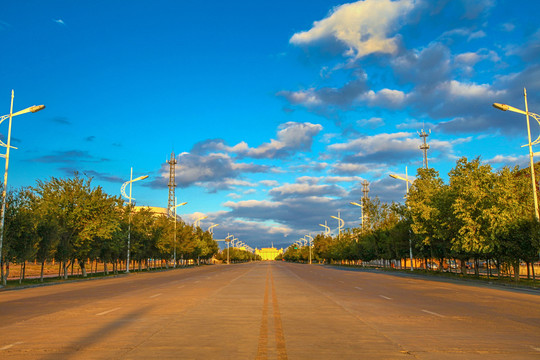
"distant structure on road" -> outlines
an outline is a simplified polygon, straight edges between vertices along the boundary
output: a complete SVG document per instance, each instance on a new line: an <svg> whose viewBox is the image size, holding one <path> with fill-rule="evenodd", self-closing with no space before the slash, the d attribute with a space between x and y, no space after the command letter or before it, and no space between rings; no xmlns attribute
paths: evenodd
<svg viewBox="0 0 540 360"><path fill-rule="evenodd" d="M267 248L255 249L255 254L260 256L263 261L271 261L276 259L279 255L283 254L283 248L279 249L272 247Z"/></svg>

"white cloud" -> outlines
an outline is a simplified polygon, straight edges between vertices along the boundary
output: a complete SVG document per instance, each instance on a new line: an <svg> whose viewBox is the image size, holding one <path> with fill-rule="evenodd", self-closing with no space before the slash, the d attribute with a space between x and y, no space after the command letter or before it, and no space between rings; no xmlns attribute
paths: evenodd
<svg viewBox="0 0 540 360"><path fill-rule="evenodd" d="M359 120L356 122L358 126L363 127L376 128L384 125L385 123L383 119L379 117L371 117L373 118Z"/></svg>
<svg viewBox="0 0 540 360"><path fill-rule="evenodd" d="M468 41L470 41L472 40L486 37L486 36L485 32L480 30L470 34L469 38L468 36Z"/></svg>
<svg viewBox="0 0 540 360"><path fill-rule="evenodd" d="M378 135L360 137L345 143L338 143L328 146L329 150L342 152L343 151L352 151L356 152L361 151L366 154L374 153L382 151L399 151L417 149L420 144L420 140L411 138L414 134L406 132L399 132L390 134L386 133L376 134Z"/></svg>
<svg viewBox="0 0 540 360"><path fill-rule="evenodd" d="M246 208L276 208L282 205L281 204L281 203L273 201L263 200L244 200L246 201L242 201L236 202L228 201L223 204L223 206L233 209Z"/></svg>
<svg viewBox="0 0 540 360"><path fill-rule="evenodd" d="M511 155L496 155L491 159L485 160L485 162L494 165L500 165L513 166L518 165L522 167L526 166L529 162L529 155L521 155L517 156Z"/></svg>
<svg viewBox="0 0 540 360"><path fill-rule="evenodd" d="M265 186L270 187L274 187L279 186L279 182L275 180L262 180L258 182Z"/></svg>
<svg viewBox="0 0 540 360"><path fill-rule="evenodd" d="M370 106L382 106L388 108L397 108L401 107L404 103L406 99L407 95L403 92L399 90L385 89L375 92L371 90L361 96L361 99L365 100Z"/></svg>
<svg viewBox="0 0 540 360"><path fill-rule="evenodd" d="M271 139L270 143L265 143L255 148L248 148L238 152L236 152L240 155L256 158L267 158L284 157L293 151L310 150L314 137L324 128L319 124L314 124L307 122L303 123L291 122L287 122L287 123L280 125L280 129L277 134L277 140Z"/></svg>
<svg viewBox="0 0 540 360"><path fill-rule="evenodd" d="M238 199L242 198L242 195L241 195L234 193L231 193L227 194L227 197L229 197L233 199Z"/></svg>
<svg viewBox="0 0 540 360"><path fill-rule="evenodd" d="M463 83L456 80L451 80L451 81L439 84L438 89L446 93L449 97L458 98L494 98L499 97L505 94L507 92L504 90L492 90L491 86L487 84Z"/></svg>
<svg viewBox="0 0 540 360"><path fill-rule="evenodd" d="M415 4L414 0L400 0L396 1L384 0L364 0L335 7L330 15L322 20L314 22L313 26L310 30L294 34L289 42L296 45L312 44L330 39L334 39L345 45L347 49L344 55L348 57L359 58L375 53L395 54L398 48L397 37L392 36L394 32L399 26L398 22L401 18L412 10Z"/></svg>
<svg viewBox="0 0 540 360"><path fill-rule="evenodd" d="M357 174L366 173L374 169L370 166L366 164L347 163L341 162L343 163L337 163L332 166L332 171L333 173L342 174Z"/></svg>
<svg viewBox="0 0 540 360"><path fill-rule="evenodd" d="M54 22L61 25L65 26L66 25L64 21L61 19L53 19L53 23Z"/></svg>
<svg viewBox="0 0 540 360"><path fill-rule="evenodd" d="M317 196L315 197L324 196L344 196L347 192L342 188L335 185L321 185L313 184L305 182L305 183L286 184L282 186L273 189L269 191L269 194L276 198L280 199L300 196L302 197Z"/></svg>

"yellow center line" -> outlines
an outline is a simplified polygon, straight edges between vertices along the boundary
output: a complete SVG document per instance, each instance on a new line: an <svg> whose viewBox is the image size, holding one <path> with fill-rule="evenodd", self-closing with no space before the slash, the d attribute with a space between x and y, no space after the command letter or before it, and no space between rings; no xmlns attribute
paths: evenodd
<svg viewBox="0 0 540 360"><path fill-rule="evenodd" d="M267 351L268 339L268 306L269 298L268 294L269 282L269 267L267 270L264 300L262 313L262 317L260 331L257 355L256 359L261 360L266 360L268 357Z"/></svg>
<svg viewBox="0 0 540 360"><path fill-rule="evenodd" d="M273 307L274 321L276 342L278 355L278 360L288 360L286 349L284 336L283 332L281 318L277 298L275 290L274 281L272 273L270 273L272 286L272 297Z"/></svg>

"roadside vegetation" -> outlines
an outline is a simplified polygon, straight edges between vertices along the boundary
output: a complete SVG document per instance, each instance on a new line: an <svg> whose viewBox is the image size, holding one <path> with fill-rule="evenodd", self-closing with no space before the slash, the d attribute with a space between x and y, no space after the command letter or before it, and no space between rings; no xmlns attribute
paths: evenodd
<svg viewBox="0 0 540 360"><path fill-rule="evenodd" d="M404 205L396 203L382 203L378 198L362 199L364 215L364 228L353 228L333 237L320 234L314 237L312 255L314 261L327 263L399 268L406 269L410 268L409 251L411 246L414 258L413 263L415 268L435 272L451 272L467 275L471 271L473 276L491 278L510 277L515 281L520 281L520 268L526 268L527 279L536 279L534 264L539 260L540 246L540 225L535 217L530 174L527 169L505 167L497 172L477 158L470 161L465 157L458 160L455 167L449 172L449 182L445 184L435 169L418 169L416 179L412 185ZM308 262L309 247L292 245L283 253L283 260Z"/></svg>
<svg viewBox="0 0 540 360"><path fill-rule="evenodd" d="M10 267L19 266L20 284L25 280L25 267L28 262L41 263L40 282L44 281L44 266L53 261L58 265L58 277L66 279L72 275L74 266L79 269L81 277L86 278L89 264L102 263L104 275L115 274L126 267L127 241L129 230L131 243L130 258L130 270L135 271L172 265L174 246L174 220L162 215L155 214L147 207L134 212L133 206L124 203L120 197L106 194L100 186L93 187L90 179L83 179L76 174L73 178L52 178L47 181L37 181L35 186L8 192L5 220L5 230L1 258L1 284L6 285ZM218 246L209 232L177 220L176 228L176 253L181 265L209 261L218 251Z"/></svg>

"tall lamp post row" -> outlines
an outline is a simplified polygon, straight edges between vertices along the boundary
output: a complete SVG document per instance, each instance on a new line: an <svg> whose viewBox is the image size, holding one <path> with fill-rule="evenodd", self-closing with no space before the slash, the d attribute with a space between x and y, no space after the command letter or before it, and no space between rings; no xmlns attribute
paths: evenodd
<svg viewBox="0 0 540 360"><path fill-rule="evenodd" d="M5 158L5 169L3 186L2 191L2 202L0 216L0 266L2 266L2 275L3 273L3 257L2 254L5 213L7 190L7 186L9 162L10 150L12 148L17 149L11 146L12 117L32 112L33 113L40 111L46 107L43 105L35 105L14 113L13 112L14 90L12 90L11 95L10 113L0 117L0 124L4 121L9 118L7 144L0 141L0 146L6 147L6 154L0 154L0 157ZM1 286L5 286L6 281L3 277Z"/></svg>

